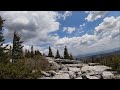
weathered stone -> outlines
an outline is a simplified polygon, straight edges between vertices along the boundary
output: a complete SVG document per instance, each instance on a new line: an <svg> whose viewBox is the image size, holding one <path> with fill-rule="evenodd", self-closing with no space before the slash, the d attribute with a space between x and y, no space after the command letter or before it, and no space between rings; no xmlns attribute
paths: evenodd
<svg viewBox="0 0 120 90"><path fill-rule="evenodd" d="M101 65L99 63L88 63L89 66L94 66Z"/></svg>
<svg viewBox="0 0 120 90"><path fill-rule="evenodd" d="M46 72L50 74L50 76L52 76L56 75L56 72L53 70L48 71Z"/></svg>
<svg viewBox="0 0 120 90"><path fill-rule="evenodd" d="M82 64L66 64L66 66L70 67L74 67L81 68L82 66Z"/></svg>
<svg viewBox="0 0 120 90"><path fill-rule="evenodd" d="M75 72L75 73L80 71L80 68L74 67L69 67L69 71L71 71Z"/></svg>
<svg viewBox="0 0 120 90"><path fill-rule="evenodd" d="M51 60L50 65L53 70L56 70L60 68L60 64L59 66L56 62L52 61Z"/></svg>
<svg viewBox="0 0 120 90"><path fill-rule="evenodd" d="M114 74L111 73L113 72L108 71L104 71L102 76L103 76L104 79L113 79L114 78Z"/></svg>
<svg viewBox="0 0 120 90"><path fill-rule="evenodd" d="M74 78L77 79L84 79L81 77L76 77L78 78Z"/></svg>
<svg viewBox="0 0 120 90"><path fill-rule="evenodd" d="M81 78L82 76L82 79L88 79L85 74L82 74Z"/></svg>
<svg viewBox="0 0 120 90"><path fill-rule="evenodd" d="M76 78L76 74L72 71L67 72L69 73L70 79L72 79Z"/></svg>
<svg viewBox="0 0 120 90"><path fill-rule="evenodd" d="M76 76L79 77L82 75L81 71L80 71L76 73Z"/></svg>
<svg viewBox="0 0 120 90"><path fill-rule="evenodd" d="M62 74L58 74L51 78L54 79L70 79L69 74L67 73L60 73Z"/></svg>
<svg viewBox="0 0 120 90"><path fill-rule="evenodd" d="M120 79L120 75L118 75L116 71L112 71L112 68L107 66L101 65L98 63L90 63L86 64L81 62L79 62L75 60L60 59L56 59L48 57L47 58L51 66L51 68L52 70L45 72L43 71L42 73L43 75L44 76L38 79ZM33 73L35 72L37 71L33 71Z"/></svg>
<svg viewBox="0 0 120 90"><path fill-rule="evenodd" d="M46 71L41 71L41 74L47 77L51 76L49 75L51 74L44 72Z"/></svg>
<svg viewBox="0 0 120 90"><path fill-rule="evenodd" d="M64 71L68 71L69 70L67 66L63 65L61 65L62 69L60 70Z"/></svg>
<svg viewBox="0 0 120 90"><path fill-rule="evenodd" d="M90 79L101 79L95 76L86 75L87 78Z"/></svg>
<svg viewBox="0 0 120 90"><path fill-rule="evenodd" d="M40 77L42 78L37 78L40 79L51 79L51 77Z"/></svg>
<svg viewBox="0 0 120 90"><path fill-rule="evenodd" d="M83 72L86 72L87 70L91 71L94 70L92 71L102 72L108 69L111 69L111 67L103 66L104 65L101 65L97 66L85 66L81 68L82 73Z"/></svg>

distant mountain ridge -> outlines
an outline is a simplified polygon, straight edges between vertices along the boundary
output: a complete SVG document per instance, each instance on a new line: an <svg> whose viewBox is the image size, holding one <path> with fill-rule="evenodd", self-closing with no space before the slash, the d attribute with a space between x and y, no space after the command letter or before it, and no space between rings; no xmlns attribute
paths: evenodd
<svg viewBox="0 0 120 90"><path fill-rule="evenodd" d="M117 49L110 50L102 51L95 53L89 53L84 55L80 55L74 56L79 59L80 58L86 57L97 56L101 56L102 54L102 56L106 55L104 56L109 55L116 54L120 54L120 48L115 48Z"/></svg>

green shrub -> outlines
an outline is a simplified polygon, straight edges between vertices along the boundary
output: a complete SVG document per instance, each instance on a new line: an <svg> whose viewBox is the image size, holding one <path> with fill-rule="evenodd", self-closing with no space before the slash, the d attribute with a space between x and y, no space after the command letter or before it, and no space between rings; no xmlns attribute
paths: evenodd
<svg viewBox="0 0 120 90"><path fill-rule="evenodd" d="M10 63L4 64L6 63L0 63L0 79L36 79L41 77L41 70L48 70L50 69L49 65L50 66L48 62L44 57L40 56L35 56L34 58L30 58L18 59L16 63Z"/></svg>

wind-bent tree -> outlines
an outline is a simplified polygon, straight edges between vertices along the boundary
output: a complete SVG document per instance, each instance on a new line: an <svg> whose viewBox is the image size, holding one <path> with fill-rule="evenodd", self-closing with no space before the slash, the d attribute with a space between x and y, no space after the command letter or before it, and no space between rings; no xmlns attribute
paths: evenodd
<svg viewBox="0 0 120 90"><path fill-rule="evenodd" d="M56 57L54 58L60 58L59 50L57 48Z"/></svg>
<svg viewBox="0 0 120 90"><path fill-rule="evenodd" d="M23 56L23 51L22 50L23 46L22 45L23 41L21 41L21 37L15 32L14 33L13 40L13 44L12 55L13 63L16 62L17 59L21 59Z"/></svg>
<svg viewBox="0 0 120 90"><path fill-rule="evenodd" d="M5 40L3 34L2 29L3 31L2 27L3 29L3 25L5 20L4 21L0 15L0 62L6 62L8 52L7 51L7 46L9 45L4 46L2 45L6 42L4 42Z"/></svg>
<svg viewBox="0 0 120 90"><path fill-rule="evenodd" d="M65 46L64 51L64 59L69 59L69 54L67 48L67 46Z"/></svg>
<svg viewBox="0 0 120 90"><path fill-rule="evenodd" d="M54 57L50 46L49 45L49 50L48 57Z"/></svg>

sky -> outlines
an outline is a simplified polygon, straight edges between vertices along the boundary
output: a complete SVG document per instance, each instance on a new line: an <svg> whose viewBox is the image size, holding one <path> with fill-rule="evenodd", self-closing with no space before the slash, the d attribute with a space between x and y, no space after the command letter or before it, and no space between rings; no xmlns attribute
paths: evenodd
<svg viewBox="0 0 120 90"><path fill-rule="evenodd" d="M70 54L71 52L74 56L79 55L83 55L89 53L96 53L100 51L113 50L117 49L115 48L120 48L120 11L0 11L0 16L6 20L4 24L3 33L5 37L5 44L13 45L12 44L12 42L13 32L16 31L20 34L23 41L24 49L29 49L33 44L34 48L39 50L43 53L48 54L48 47L51 46L54 56L55 54L57 49L58 49L62 57L63 54L65 45L66 45Z"/></svg>

